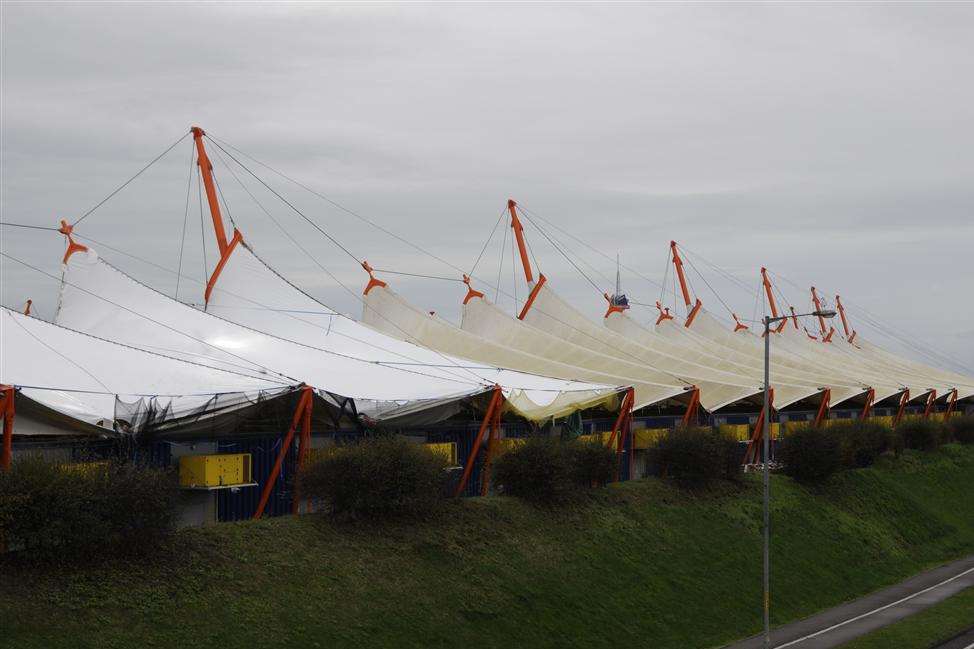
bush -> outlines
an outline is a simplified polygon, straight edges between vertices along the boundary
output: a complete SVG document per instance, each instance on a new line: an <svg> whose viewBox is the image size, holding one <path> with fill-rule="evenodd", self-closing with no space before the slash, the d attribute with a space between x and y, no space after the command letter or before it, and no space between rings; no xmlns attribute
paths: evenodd
<svg viewBox="0 0 974 649"><path fill-rule="evenodd" d="M588 487L595 486L603 486L613 479L617 464L615 450L596 440L591 442L575 441L565 443L565 447L569 455L569 459L572 469L572 481L577 485Z"/></svg>
<svg viewBox="0 0 974 649"><path fill-rule="evenodd" d="M678 428L665 433L650 451L650 462L658 466L661 476L672 478L689 486L701 486L718 479L737 479L740 474L740 464L738 454L738 442L711 428Z"/></svg>
<svg viewBox="0 0 974 649"><path fill-rule="evenodd" d="M92 552L105 553L146 554L174 531L178 491L174 477L170 472L119 461L112 461L83 465L61 464L34 456L16 460L7 472L0 473L0 530L11 549L23 549L25 557L71 559Z"/></svg>
<svg viewBox="0 0 974 649"><path fill-rule="evenodd" d="M955 416L948 420L947 426L954 440L963 444L974 444L974 415L963 415Z"/></svg>
<svg viewBox="0 0 974 649"><path fill-rule="evenodd" d="M920 450L934 450L944 441L944 423L930 419L917 418L904 421L897 426L897 431L903 438L905 447Z"/></svg>
<svg viewBox="0 0 974 649"><path fill-rule="evenodd" d="M841 454L842 448L835 428L817 428L809 425L792 428L787 436L780 439L777 451L778 460L782 463L784 473L802 483L814 483L823 482L840 468L842 461Z"/></svg>
<svg viewBox="0 0 974 649"><path fill-rule="evenodd" d="M554 502L567 496L579 482L596 475L601 464L594 451L579 450L575 453L570 452L568 447L581 448L581 443L564 443L557 439L546 437L533 437L494 460L492 478L505 494L540 502ZM576 469L573 459L577 460L584 455L589 466L584 469ZM609 474L614 470L614 457Z"/></svg>
<svg viewBox="0 0 974 649"><path fill-rule="evenodd" d="M849 468L861 468L871 466L880 455L889 450L896 451L898 446L896 442L894 432L889 428L874 420L835 420L829 428L831 433L836 437L840 445L840 455L842 465Z"/></svg>
<svg viewBox="0 0 974 649"><path fill-rule="evenodd" d="M389 436L363 440L331 449L317 460L307 464L298 477L302 496L318 500L327 505L333 514L350 518L372 518L413 516L433 512L446 496L448 479L446 459L431 452L423 446L398 437Z"/></svg>

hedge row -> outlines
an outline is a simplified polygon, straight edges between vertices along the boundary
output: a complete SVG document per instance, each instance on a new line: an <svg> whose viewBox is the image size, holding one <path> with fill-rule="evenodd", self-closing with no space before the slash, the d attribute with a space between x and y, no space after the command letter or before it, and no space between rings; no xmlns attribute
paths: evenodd
<svg viewBox="0 0 974 649"><path fill-rule="evenodd" d="M533 437L505 453L494 462L493 477L494 483L502 493L540 502L557 501L579 488L604 485L612 479L616 468L616 457L613 450L600 442L567 441L546 437Z"/></svg>
<svg viewBox="0 0 974 649"><path fill-rule="evenodd" d="M881 455L888 452L898 454L905 448L928 451L953 441L967 444L974 443L974 416L954 416L948 422L932 419L907 419L892 429L876 422L868 420L833 421L829 427L817 428L808 425L791 428L788 435L780 440L777 451L777 458L783 465L784 472L802 482L821 482L842 468L859 468L869 466Z"/></svg>
<svg viewBox="0 0 974 649"><path fill-rule="evenodd" d="M177 482L172 472L115 460L85 465L56 463L38 456L15 459L8 471L0 472L0 535L8 548L29 559L70 560L96 553L144 554L153 549L171 533L175 526L178 492Z"/></svg>

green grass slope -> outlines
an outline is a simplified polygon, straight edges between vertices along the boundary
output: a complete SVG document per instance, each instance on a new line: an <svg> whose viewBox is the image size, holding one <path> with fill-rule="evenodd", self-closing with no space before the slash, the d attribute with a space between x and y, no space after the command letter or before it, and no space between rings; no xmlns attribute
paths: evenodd
<svg viewBox="0 0 974 649"><path fill-rule="evenodd" d="M742 484L693 495L653 478L586 493L570 506L546 511L509 498L472 499L451 503L445 515L434 521L406 524L362 525L336 524L319 515L222 525L179 533L160 560L135 562L102 561L82 569L33 571L0 565L0 647L271 646L348 647L375 646L452 647L568 646L617 647L626 642L655 647L709 647L759 631L761 592L761 490L757 475ZM910 453L897 460L885 459L874 468L840 473L821 490L809 490L780 475L773 479L773 621L778 625L898 581L931 565L974 552L974 448L951 445L931 454Z"/></svg>

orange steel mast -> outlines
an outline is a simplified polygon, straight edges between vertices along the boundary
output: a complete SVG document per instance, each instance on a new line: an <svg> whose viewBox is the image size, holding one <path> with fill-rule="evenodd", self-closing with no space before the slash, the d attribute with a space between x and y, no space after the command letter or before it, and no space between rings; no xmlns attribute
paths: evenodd
<svg viewBox="0 0 974 649"><path fill-rule="evenodd" d="M511 226L514 232L526 281L529 285L534 282L533 276L523 233L523 228L517 214L517 204L513 199L509 199L508 203L508 207L511 217Z"/></svg>
<svg viewBox="0 0 974 649"><path fill-rule="evenodd" d="M205 133L199 126L191 127L197 151L197 163L200 169L207 198L216 237L221 256L225 255L228 246L228 242L222 219L216 190L212 174L213 167L207 155L202 139Z"/></svg>
<svg viewBox="0 0 974 649"><path fill-rule="evenodd" d="M698 312L702 305L701 299L697 298L695 303L691 309L691 299L687 284L683 267L683 262L678 251L677 243L671 240L670 244L672 259L686 306L689 310L684 326L690 327Z"/></svg>
<svg viewBox="0 0 974 649"><path fill-rule="evenodd" d="M836 294L836 304L838 312L839 312L844 332L848 342L852 343L856 336L857 331L852 330L851 335L846 317L843 305L842 305L840 296Z"/></svg>

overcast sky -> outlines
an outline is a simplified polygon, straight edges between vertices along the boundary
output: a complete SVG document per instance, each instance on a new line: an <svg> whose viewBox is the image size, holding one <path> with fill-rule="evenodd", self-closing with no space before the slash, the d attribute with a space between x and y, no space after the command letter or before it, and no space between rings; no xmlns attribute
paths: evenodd
<svg viewBox="0 0 974 649"><path fill-rule="evenodd" d="M550 4L205 5L4 4L2 8L2 220L46 226L82 215L194 124L464 269L470 269L509 197L645 277L623 270L623 289L644 304L659 300L670 238L684 245L701 276L690 270L693 287L714 315L755 317L760 265L769 266L787 300L805 309L811 283L831 297L841 292L854 326L880 344L901 350L866 324L867 314L967 366L974 367L974 81L974 5ZM198 280L204 273L196 185L186 211L190 138L78 226L78 232L174 270L183 251L183 274ZM212 154L231 213L258 254L333 308L359 316L361 304L293 246ZM249 162L248 166L354 253L379 268L456 278L456 272ZM353 261L250 178L244 183L279 222L343 283L359 292L367 276ZM532 248L552 286L595 319L604 312L604 299L538 231L528 228ZM38 314L50 318L57 304L57 282L3 259L2 304L15 307L31 296ZM64 242L57 233L3 227L3 251L57 275ZM456 321L463 287L455 282L387 275L391 286L414 302ZM482 286L503 275L502 293L514 293L510 244L500 228L476 270ZM547 226L600 289L610 289L616 265ZM102 256L158 289L174 294L174 275L102 248ZM179 298L198 302L202 289L183 279ZM212 269L215 243L206 225L208 262ZM649 321L656 311L635 306L634 316ZM708 261L734 276L743 288L709 267Z"/></svg>

